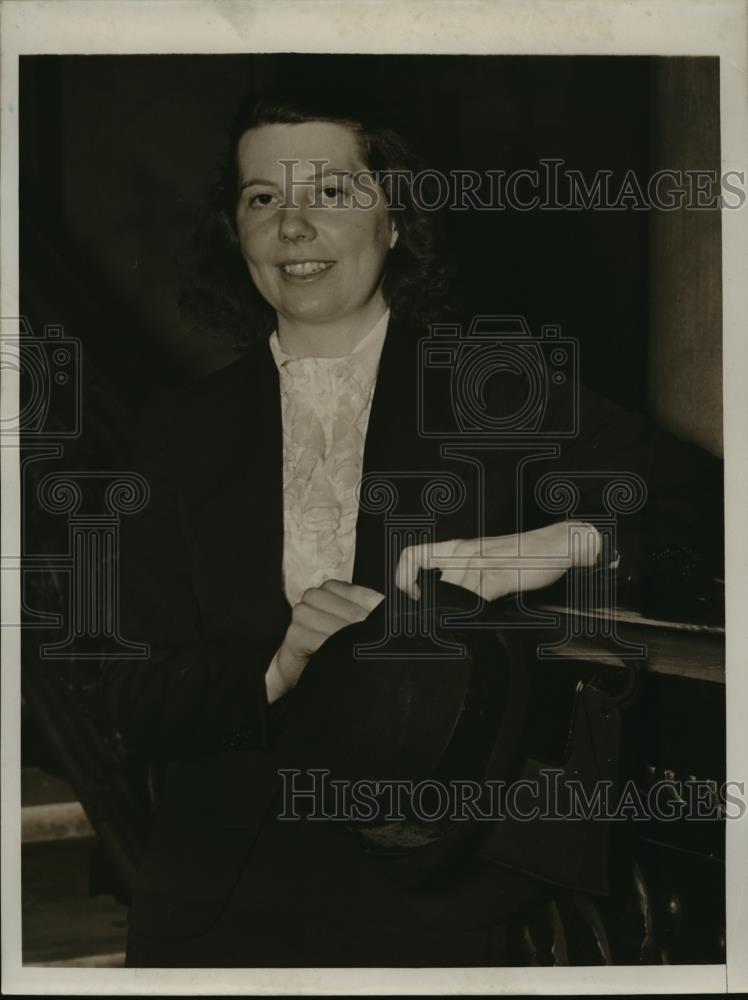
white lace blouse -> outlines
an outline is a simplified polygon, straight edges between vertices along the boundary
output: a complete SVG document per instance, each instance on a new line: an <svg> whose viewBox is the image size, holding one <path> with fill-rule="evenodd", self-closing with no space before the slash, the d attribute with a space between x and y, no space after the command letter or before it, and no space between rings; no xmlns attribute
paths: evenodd
<svg viewBox="0 0 748 1000"><path fill-rule="evenodd" d="M387 311L351 354L340 357L298 357L286 354L281 348L276 331L270 337L270 347L279 371L283 430L283 476L284 522L283 581L285 595L293 608L305 590L332 578L352 582L358 508L357 489L361 476L365 441L379 361L389 319Z"/></svg>

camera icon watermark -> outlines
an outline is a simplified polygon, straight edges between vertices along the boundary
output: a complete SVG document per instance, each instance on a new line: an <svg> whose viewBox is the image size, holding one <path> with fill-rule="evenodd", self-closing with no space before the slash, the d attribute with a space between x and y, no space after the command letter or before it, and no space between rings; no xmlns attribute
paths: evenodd
<svg viewBox="0 0 748 1000"><path fill-rule="evenodd" d="M579 431L579 399L578 394L579 352L576 340L561 335L560 326L544 325L539 338L532 335L524 317L516 315L479 316L474 318L466 331L460 325L432 325L430 335L420 341L419 386L419 433L427 438L436 437L446 441L476 436L481 442L530 439L537 441L573 438ZM451 404L449 412L432 403L432 393L437 392L442 400L446 389Z"/></svg>
<svg viewBox="0 0 748 1000"><path fill-rule="evenodd" d="M76 338L68 336L61 325L45 325L42 335L35 335L25 317L2 318L0 336L0 366L3 370L4 379L13 372L17 373L19 393L18 408L0 416L0 442L6 443L9 438L19 435L37 440L61 440L77 438L81 432L82 416L81 393L81 371L82 361L81 342Z"/></svg>

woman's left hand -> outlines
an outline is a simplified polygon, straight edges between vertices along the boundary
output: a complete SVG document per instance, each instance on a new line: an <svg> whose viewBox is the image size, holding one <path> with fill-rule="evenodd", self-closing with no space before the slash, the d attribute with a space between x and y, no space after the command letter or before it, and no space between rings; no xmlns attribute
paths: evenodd
<svg viewBox="0 0 748 1000"><path fill-rule="evenodd" d="M594 566L602 546L600 534L594 526L585 523L564 521L531 531L510 535L460 539L405 548L401 554L396 573L396 585L416 600L421 595L416 581L419 569L442 569L442 582L458 585L479 595L489 602L509 594L540 589L553 584L572 568Z"/></svg>

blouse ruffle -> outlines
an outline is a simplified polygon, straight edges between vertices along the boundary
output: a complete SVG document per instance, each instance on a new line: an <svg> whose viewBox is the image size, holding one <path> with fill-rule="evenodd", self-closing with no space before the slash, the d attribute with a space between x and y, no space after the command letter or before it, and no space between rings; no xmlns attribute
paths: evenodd
<svg viewBox="0 0 748 1000"><path fill-rule="evenodd" d="M350 582L352 578L358 508L358 487L361 477L365 441L379 360L389 317L387 312L351 354L343 357L295 357L284 353L274 332L269 343L279 371L283 430L284 555L283 560L284 590L291 606L297 604L305 590L332 578Z"/></svg>

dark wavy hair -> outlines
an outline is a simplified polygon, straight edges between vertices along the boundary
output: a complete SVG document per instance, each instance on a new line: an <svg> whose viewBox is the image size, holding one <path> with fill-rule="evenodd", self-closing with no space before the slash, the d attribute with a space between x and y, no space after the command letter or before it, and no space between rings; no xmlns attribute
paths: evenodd
<svg viewBox="0 0 748 1000"><path fill-rule="evenodd" d="M298 124L318 121L344 125L355 134L365 166L376 175L396 216L399 239L388 255L382 290L393 316L421 326L443 317L448 304L448 276L451 269L447 263L443 240L434 214L417 204L408 179L423 169L419 159L399 133L371 115L367 118L331 106L331 102L278 101L260 100L243 103L231 128L225 163L203 218L198 223L187 259L184 285L179 300L180 315L188 328L204 333L230 337L239 350L267 337L276 326L275 311L261 296L251 279L240 247L235 216L239 190L237 149L240 138L251 129L270 124ZM393 197L392 184L399 173L396 202Z"/></svg>

